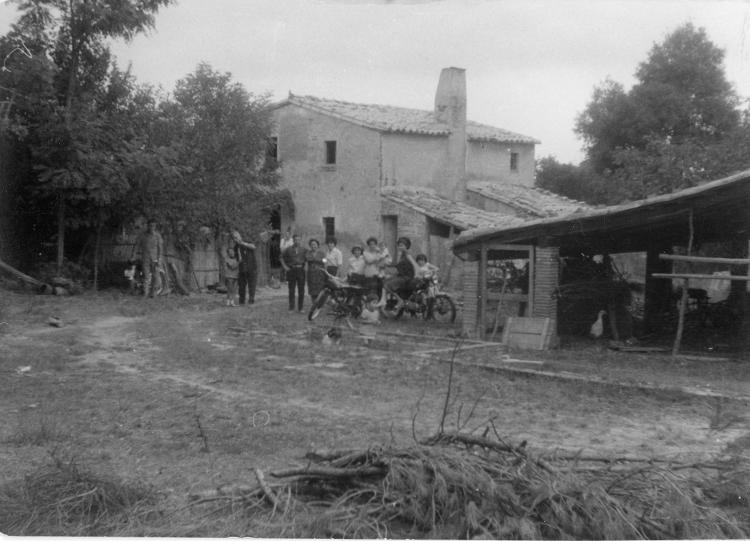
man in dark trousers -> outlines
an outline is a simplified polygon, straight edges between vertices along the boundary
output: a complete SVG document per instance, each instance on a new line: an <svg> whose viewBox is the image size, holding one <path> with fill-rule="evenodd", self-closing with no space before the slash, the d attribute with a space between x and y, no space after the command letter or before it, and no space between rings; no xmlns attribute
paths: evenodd
<svg viewBox="0 0 750 541"><path fill-rule="evenodd" d="M247 298L247 305L254 304L257 279L257 270L255 254L255 244L243 240L238 230L233 229L231 235L235 243L235 258L239 261L238 274L239 304L244 306Z"/></svg>
<svg viewBox="0 0 750 541"><path fill-rule="evenodd" d="M300 246L299 241L299 235L295 234L292 238L292 245L282 252L281 261L287 278L289 297L289 310L294 310L295 304L295 286L298 290L297 305L298 312L302 312L303 308L305 288L305 275L306 249Z"/></svg>

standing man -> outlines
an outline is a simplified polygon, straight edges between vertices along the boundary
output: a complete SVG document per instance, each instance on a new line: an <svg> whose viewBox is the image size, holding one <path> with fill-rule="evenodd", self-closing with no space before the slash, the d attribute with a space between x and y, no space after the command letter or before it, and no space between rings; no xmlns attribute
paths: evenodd
<svg viewBox="0 0 750 541"><path fill-rule="evenodd" d="M288 284L289 300L289 311L294 310L295 304L295 286L298 292L297 299L297 308L300 313L303 309L305 288L305 275L306 249L299 245L299 234L294 234L292 238L292 245L282 253L281 262L285 272Z"/></svg>
<svg viewBox="0 0 750 541"><path fill-rule="evenodd" d="M154 291L161 285L161 281L159 273L159 267L163 253L163 238L156 229L156 220L150 218L147 223L147 229L139 238L138 245L144 277L143 292L144 297L154 297Z"/></svg>
<svg viewBox="0 0 750 541"><path fill-rule="evenodd" d="M232 229L231 236L235 243L235 257L239 262L237 279L239 291L239 304L242 305L246 304L250 305L254 303L256 290L257 276L257 267L255 255L255 251L256 247L254 243L244 241L237 229Z"/></svg>

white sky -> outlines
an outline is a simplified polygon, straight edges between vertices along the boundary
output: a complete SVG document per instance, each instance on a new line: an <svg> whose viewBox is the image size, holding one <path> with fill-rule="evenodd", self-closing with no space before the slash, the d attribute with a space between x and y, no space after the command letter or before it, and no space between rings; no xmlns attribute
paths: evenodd
<svg viewBox="0 0 750 541"><path fill-rule="evenodd" d="M205 60L217 71L229 72L252 93L271 93L274 100L285 98L288 92L349 101L431 109L440 69L451 66L466 68L469 119L533 136L543 142L537 148L537 158L553 154L562 162L578 163L582 157L581 144L572 131L576 116L585 108L595 87L608 77L630 88L637 65L646 59L649 49L685 21L706 29L709 39L724 50L727 77L742 96L750 97L750 2L741 0L403 0L180 0L157 15L156 29L128 44L115 43L114 50L123 68L130 62L137 79L172 90L176 81L194 70L198 63ZM15 6L0 2L0 33L4 33L15 16Z"/></svg>

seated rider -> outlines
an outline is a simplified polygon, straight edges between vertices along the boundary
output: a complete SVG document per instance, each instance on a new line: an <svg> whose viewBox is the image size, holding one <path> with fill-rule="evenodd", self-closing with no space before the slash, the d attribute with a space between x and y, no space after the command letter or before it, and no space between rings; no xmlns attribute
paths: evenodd
<svg viewBox="0 0 750 541"><path fill-rule="evenodd" d="M406 298L416 286L418 282L415 278L415 272L417 263L408 251L411 245L411 241L406 237L400 237L397 241L398 262L395 265L397 271L396 275L385 282L385 290L389 291L400 297Z"/></svg>
<svg viewBox="0 0 750 541"><path fill-rule="evenodd" d="M418 254L415 259L416 263L415 269L415 278L419 280L429 279L432 278L439 269L439 267L428 262L425 254Z"/></svg>

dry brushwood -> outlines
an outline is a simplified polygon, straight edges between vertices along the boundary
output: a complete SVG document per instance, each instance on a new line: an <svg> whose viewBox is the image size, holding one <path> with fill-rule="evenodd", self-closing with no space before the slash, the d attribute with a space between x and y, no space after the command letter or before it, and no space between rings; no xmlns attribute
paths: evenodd
<svg viewBox="0 0 750 541"><path fill-rule="evenodd" d="M260 487L216 495L225 499L197 499L195 503L242 505L249 514L265 524L275 525L278 537L421 537L551 539L569 538L630 539L702 537L721 538L749 537L750 531L750 510L737 507L739 484L726 489L726 480L750 476L750 467L744 462L713 464L658 463L632 457L626 459L547 454L544 461L524 445L511 445L496 434L494 439L461 433L442 433L413 447L308 452L306 465L270 473L283 481L273 486L265 484L261 470L255 470ZM277 494L287 494L283 506ZM721 503L732 500L734 507Z"/></svg>

